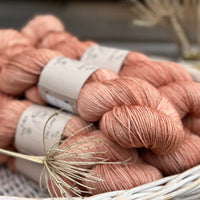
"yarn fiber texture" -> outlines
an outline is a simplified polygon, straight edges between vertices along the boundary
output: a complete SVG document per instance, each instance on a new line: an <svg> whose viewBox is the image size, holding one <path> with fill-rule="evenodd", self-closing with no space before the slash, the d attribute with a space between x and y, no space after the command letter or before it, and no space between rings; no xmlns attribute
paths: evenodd
<svg viewBox="0 0 200 200"><path fill-rule="evenodd" d="M75 121L76 126L73 129L75 132L78 127L80 128L81 123L84 124L82 121L79 125L80 119L79 117L72 118L71 122L66 126L63 132L64 137L70 137L68 141L60 145L60 149L64 148L62 147L73 145L78 142L79 144L73 149L69 149L70 153L76 153L78 158L69 158L65 161L74 162L100 162L99 158L104 158L108 161L121 161L123 162L129 159L129 162L135 163L139 161L138 153L137 153L136 149L126 149L122 147L108 139L98 130L90 132L91 128L86 131L79 132L79 133L71 137L72 132L70 134L69 129ZM51 192L53 196L62 196L59 189L57 185L54 181L49 180L48 184ZM85 192L86 188L82 187L81 182L80 185L69 180L61 176L59 177L66 182L64 183L67 184L71 187L71 186L79 188ZM8 163L8 165L13 171L17 171L15 164L15 158L11 158ZM88 165L75 165L75 167L86 168L91 168L95 166L95 163ZM90 153L93 152L92 156L88 156L88 158L84 158L84 153ZM68 189L69 194L73 196L75 195ZM79 157L77 155L83 155L83 158ZM79 178L76 180L80 182Z"/></svg>
<svg viewBox="0 0 200 200"><path fill-rule="evenodd" d="M195 134L199 134L200 104L200 85L193 82L189 74L178 64L171 62L161 62L151 61L146 55L136 52L129 52L122 65L119 75L106 69L99 69L90 76L80 91L77 101L77 107L80 117L76 116L67 122L63 134L65 138L71 137L68 142L59 146L59 148L78 142L82 142L75 151L76 154L96 151L96 156L88 161L97 161L96 157L101 157L113 161L123 161L130 158L131 163L124 165L90 165L86 167L92 169L98 176L103 178L104 182L91 182L87 181L83 183L96 189L89 191L93 194L131 188L162 178L162 174L167 175L179 173L200 163L199 138L185 128L183 131L182 119L184 126L192 130ZM21 33L11 30L0 31L0 86L0 90L10 95L19 96L24 94L29 100L45 105L39 94L37 86L40 74L47 63L56 57L61 56L79 60L87 49L98 44L91 41L81 41L73 35L65 31L62 22L55 17L50 15L37 16L21 29ZM33 104L26 100L21 101L7 97L2 97L2 103L0 107L0 147L11 149L18 121L25 109ZM93 127L84 129L72 137L71 134L85 127L91 122L99 122L100 131ZM142 158L149 164L140 161L135 148L142 148L141 153ZM9 162L10 168L15 169L15 162L13 158ZM0 162L4 162L9 159L0 155ZM74 185L71 181L65 180L66 184ZM3 41L3 35L8 35L7 40ZM49 183L52 192L54 193L52 185L56 183ZM97 140L83 143L93 138ZM73 161L81 161L80 157ZM59 195L62 194L55 188ZM108 152L103 154L99 152Z"/></svg>
<svg viewBox="0 0 200 200"><path fill-rule="evenodd" d="M103 82L92 82L84 85L80 93L78 99L78 111L81 117L87 121L95 121L100 120L100 128L104 134L105 134L110 138L121 145L128 148L133 147L143 147L150 148L157 153L162 154L166 154L175 149L181 142L184 137L181 121L180 120L178 114L169 101L160 94L157 89L146 82L139 79L128 78L120 78Z"/></svg>
<svg viewBox="0 0 200 200"><path fill-rule="evenodd" d="M181 123L176 112L167 100L161 97L158 91L148 84L138 79L117 78L117 75L113 72L104 69L100 69L91 75L89 79L85 84L80 93L78 99L78 111L81 117L88 121L96 121L100 120L100 127L104 134L116 142L125 147L131 148L134 147L145 147L150 148L157 153L164 154L168 153L174 150L174 148L180 144L184 136ZM2 69L1 74L4 75L0 82L0 88L5 92L16 95L22 94L24 91L37 83L40 74L44 66L52 59L61 55L60 53L46 49L38 49L30 48L21 54L13 58L6 67ZM14 80L10 77L11 71L16 74ZM106 80L110 81L103 83Z"/></svg>
<svg viewBox="0 0 200 200"><path fill-rule="evenodd" d="M22 113L23 113L25 109L29 107L29 106L33 104L31 103L26 100L22 100L20 101L12 98L3 94L0 95L1 100L0 113L0 148L13 149L12 146L18 122ZM0 154L0 163L3 163L8 160L8 156Z"/></svg>
<svg viewBox="0 0 200 200"><path fill-rule="evenodd" d="M40 74L43 68L48 62L54 58L62 55L61 53L53 51L46 49L36 49L32 47L31 47L27 49L22 53L11 58L6 66L1 70L0 75L0 88L4 93L16 96L22 95L25 91L27 89L34 85L36 85L38 81L39 77ZM13 79L13 74L15 74L14 78Z"/></svg>
<svg viewBox="0 0 200 200"><path fill-rule="evenodd" d="M171 175L181 173L188 169L200 164L200 138L197 136L193 134L188 130L186 130L186 135L184 140L180 147L174 152L170 154L161 156L162 155L157 155L151 151L145 150L144 148L141 154L142 158L148 163L156 167L165 175Z"/></svg>
<svg viewBox="0 0 200 200"><path fill-rule="evenodd" d="M144 146L152 149L158 153L164 154L174 150L173 149L183 140L183 132L181 122L176 112L170 103L164 98L160 94L153 86L139 79L123 78L119 78L114 72L104 69L99 69L91 75L81 90L77 100L78 112L84 120L93 122L101 119L100 124L101 130L108 136L120 144L125 147L142 147ZM0 81L0 88L5 92L17 95L21 94L28 88L37 83L40 74L44 66L53 58L60 55L60 53L45 49L38 49L30 48L23 53L13 58L9 65L1 70L1 74L6 75ZM11 70L15 75L15 79L9 78ZM119 131L116 134L116 129L120 130L120 137L116 135Z"/></svg>
<svg viewBox="0 0 200 200"><path fill-rule="evenodd" d="M46 34L52 31L64 31L64 26L60 20L52 15L40 15L36 16L31 20L22 28L21 33L30 41L33 46L37 44Z"/></svg>
<svg viewBox="0 0 200 200"><path fill-rule="evenodd" d="M147 81L153 85L158 88L163 88L161 90L163 94L167 96L172 102L177 101L183 100L178 95L175 99L175 95L169 97L168 86L170 91L174 89L173 83L178 84L186 85L193 80L192 79L188 72L181 66L179 64L171 62L162 62L152 61L146 56L140 53L134 52L130 52L126 57L119 73L120 76L125 76L136 77ZM37 46L42 47L53 49L60 52L67 57L75 59L80 59L86 50L90 47L98 44L94 42L90 41L82 42L78 38L67 32L63 30L59 31L47 31L47 34L40 41ZM45 22L46 16L39 16L42 18L35 18L30 21L30 23L39 24L40 20L41 21ZM179 104L173 104L179 113L182 118L182 113L180 110ZM37 30L36 28L32 30L37 34ZM28 25L24 27L30 27ZM195 96L195 92L194 94L191 96ZM185 102L186 105L189 102ZM190 90L192 91L193 86ZM46 21L47 25L49 23ZM101 67L106 67L105 65ZM191 83L188 84L191 85ZM163 87L162 86L167 86Z"/></svg>
<svg viewBox="0 0 200 200"><path fill-rule="evenodd" d="M92 173L96 173L99 177L103 179L103 181L93 182L85 181L84 184L94 189L90 190L90 193L93 195L101 193L114 191L119 190L127 190L143 184L151 182L162 178L162 175L158 169L150 165L148 165L144 163L133 163L135 164L119 165L114 165L110 164L106 165L99 165L95 166L92 170Z"/></svg>
<svg viewBox="0 0 200 200"><path fill-rule="evenodd" d="M1 29L0 32L0 70L7 65L8 62L10 58L21 53L22 52L31 45L28 39L24 37L21 33L13 29Z"/></svg>

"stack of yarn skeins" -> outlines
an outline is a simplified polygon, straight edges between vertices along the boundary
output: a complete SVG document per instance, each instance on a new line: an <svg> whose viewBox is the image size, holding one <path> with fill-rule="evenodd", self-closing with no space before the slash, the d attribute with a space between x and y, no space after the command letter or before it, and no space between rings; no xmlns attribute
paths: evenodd
<svg viewBox="0 0 200 200"><path fill-rule="evenodd" d="M128 189L159 179L165 176L182 172L200 163L200 84L193 81L188 72L177 63L152 61L149 57L141 53L114 49L103 47L92 41L80 41L77 37L66 31L61 21L52 15L35 16L19 31L10 29L6 30L0 30L0 129L0 148L13 149L15 135L22 125L26 110L36 104L45 105L51 104L58 107L65 107L66 110L77 113L64 123L63 136L68 137L72 133L85 127L92 122L96 122L97 126L87 127L69 139L73 141L83 141L91 136L103 141L100 146L94 141L89 142L87 149L84 145L85 151L95 150L97 157L98 152L106 151L102 158L115 162L129 160L126 164L92 164L86 166L94 172L105 181L90 181L86 179L74 183L70 180L65 180L67 184L72 185L88 191L91 195L105 192ZM7 162L11 169L18 170L14 159L1 154L0 159L1 163ZM53 195L63 195L55 183L49 183ZM75 195L73 191L69 191L70 195ZM84 189L82 184L86 185Z"/></svg>

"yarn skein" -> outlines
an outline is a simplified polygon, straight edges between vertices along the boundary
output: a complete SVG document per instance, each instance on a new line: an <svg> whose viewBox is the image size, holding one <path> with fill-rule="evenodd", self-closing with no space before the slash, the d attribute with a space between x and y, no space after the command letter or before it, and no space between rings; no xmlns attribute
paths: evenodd
<svg viewBox="0 0 200 200"><path fill-rule="evenodd" d="M188 114L195 117L200 117L200 84L192 81L185 81L183 82L176 82L169 84L165 86L160 87L159 90L161 93L162 94L170 100L179 114L181 118L183 118Z"/></svg>
<svg viewBox="0 0 200 200"><path fill-rule="evenodd" d="M119 73L120 76L125 76L136 77L147 81L156 87L160 87L175 82L180 81L178 82L192 81L192 79L187 71L183 67L178 64L171 62L160 62L152 61L142 54L135 52L130 52L126 57L124 61L121 69ZM74 35L74 38L71 34L64 32L54 32L47 34L39 46L56 50L63 53L67 57L75 59L80 59L83 54L89 47L93 45L97 45L96 43L88 42L82 42L78 40ZM163 94L167 94L167 90L166 92L162 90ZM178 112L180 107L177 107ZM105 67L107 66L102 66ZM173 103L173 98L172 101Z"/></svg>
<svg viewBox="0 0 200 200"><path fill-rule="evenodd" d="M30 20L22 29L22 34L23 34L32 41L33 41L34 45L40 48L46 48L53 49L59 51L65 56L69 58L76 59L80 59L81 55L82 56L86 49L90 47L90 46L97 45L97 43L90 41L82 42L78 40L78 38L64 30L64 26L60 20L54 16L52 15L39 15ZM146 56L140 53L136 52L132 52L133 57L131 55L129 61L133 61L146 59L149 60ZM41 30L41 27L43 27L43 30Z"/></svg>
<svg viewBox="0 0 200 200"><path fill-rule="evenodd" d="M171 62L161 62L151 61L148 57L141 53L137 52L130 52L125 59L122 67L118 75L124 76L137 77L145 80L149 82L156 87L159 87L175 81L185 81L192 80L189 74L183 67L178 64ZM83 42L69 32L62 30L57 31L46 31L47 34L45 34L41 41L37 46L40 47L52 49L61 52L64 56L75 59L80 59L86 50L90 47L98 44L94 42L90 41ZM44 15L37 18L33 18L25 27L31 29L37 36L39 28L35 28L42 22L48 24L49 24L50 19ZM34 29L28 24L35 24ZM57 19L58 27L61 22ZM101 67L106 67L105 65Z"/></svg>
<svg viewBox="0 0 200 200"><path fill-rule="evenodd" d="M127 76L140 78L147 81L153 85L158 88L162 87L162 94L166 95L170 94L167 88L161 86L170 86L167 84L174 83L179 83L184 85L188 82L192 81L192 79L188 72L181 66L179 64L171 62L162 62L152 61L145 56L139 53L134 52L130 52L127 56L124 61L121 69L119 73L120 76ZM79 41L76 37L69 33L65 31L56 31L52 32L48 32L38 45L39 47L43 47L53 49L58 51L62 53L67 57L75 59L80 59L81 57L88 48L92 46L97 45L96 43L90 41L84 42ZM180 110L179 104L173 104L179 113L182 118L182 114ZM183 99L178 99L178 97L174 100L175 96L174 94L173 99L171 95L170 99L172 102L176 101L180 101ZM31 23L39 24L39 19L34 18ZM34 97L31 93L31 92L27 91L27 95L30 99ZM37 33L37 28L33 30ZM185 102L186 105L189 102ZM105 65L101 67L106 67ZM45 19L45 16L42 18ZM48 24L48 21L45 22Z"/></svg>
<svg viewBox="0 0 200 200"><path fill-rule="evenodd" d="M96 173L99 177L103 179L103 181L93 182L85 181L84 184L94 189L89 190L91 191L89 192L93 195L101 193L114 191L119 190L127 190L138 186L147 183L157 180L162 178L162 175L158 169L152 166L145 163L134 163L136 164L118 165L114 165L110 164L106 165L98 165L93 168L92 169L92 173Z"/></svg>
<svg viewBox="0 0 200 200"><path fill-rule="evenodd" d="M48 62L55 58L55 57L64 56L60 53L52 50L46 49L36 49L32 47L30 47L24 51L19 55L12 57L5 68L2 69L0 73L0 89L7 94L9 94L14 96L20 95L24 93L26 89L31 88L31 87L36 85L37 83L42 70ZM99 69L98 74L94 73L91 77L91 81L99 79L100 80L106 80L114 78L118 76L113 72L108 70L103 69ZM13 74L15 74L15 78L13 80ZM41 97L35 97L38 99Z"/></svg>
<svg viewBox="0 0 200 200"><path fill-rule="evenodd" d="M117 78L118 76L114 72L104 69L99 69L92 74L81 90L79 94L77 103L78 107L78 112L84 120L93 122L101 119L100 126L102 131L116 142L125 147L140 147L144 146L162 154L173 150L181 141L184 136L181 123L177 113L169 102L164 98L160 94L153 86L139 79L123 78ZM26 76L33 79L32 83L37 81L43 65L48 60L50 56L45 56L45 52L51 52L51 50L41 50L35 50L34 58L33 56L28 56L29 50L27 50L27 54L23 54L23 58L19 59L19 55L16 59L19 63L15 63L15 66L8 65L2 73L11 68L17 70L26 68ZM16 80L20 82L15 84L15 88L13 87L13 91L23 91L21 87L17 87L25 84L21 76L19 80L16 76ZM28 74L27 71L34 67L38 72L34 74ZM31 67L21 59L27 59L32 65ZM3 79L2 82L6 80L7 84L9 79ZM39 54L38 51L43 52L43 55ZM24 64L19 68L21 63ZM8 89L8 84L5 85ZM23 86L24 90L27 87ZM1 87L4 84L0 84ZM11 83L10 86L14 86Z"/></svg>
<svg viewBox="0 0 200 200"><path fill-rule="evenodd" d="M22 53L11 58L6 66L1 70L0 75L0 88L4 93L9 94L15 96L21 95L23 94L25 90L34 85L38 82L39 76L44 66L51 60L56 57L61 56L63 55L58 52L53 51L46 49L36 49L32 47L31 47L27 49ZM15 74L15 78L13 78L13 74Z"/></svg>
<svg viewBox="0 0 200 200"><path fill-rule="evenodd" d="M70 154L75 152L77 156L76 158L69 158L65 160L68 162L80 162L82 163L87 162L86 165L74 165L74 167L79 167L83 169L84 168L88 169L95 166L95 164L103 160L99 158L104 158L109 161L124 161L129 159L130 162L134 163L138 162L139 158L136 149L125 149L121 147L105 137L100 131L96 130L88 133L84 132L80 133L80 132L76 135L70 136L74 133L69 133L66 127L65 128L67 131L64 130L63 134L65 137L69 137L69 140L61 144L59 148L62 149L66 146L68 147L73 146L76 144L75 148L67 148ZM59 189L54 181L49 180L49 184L50 192L55 196L61 196ZM70 187L75 185L79 188L83 184L74 183L69 178L69 180L61 176L59 177L64 180L67 185L68 183ZM8 163L9 167L14 171L16 171L15 160L13 157ZM87 190L83 186L82 191ZM69 193L74 196L73 192ZM80 182L80 179L75 180ZM90 162L94 162L91 165Z"/></svg>
<svg viewBox="0 0 200 200"><path fill-rule="evenodd" d="M153 87L148 89L149 86L137 81L136 79L137 84L133 81L128 81L125 78L122 82L118 81L106 83L106 88L104 84L98 83L89 91L91 86L89 83L85 84L78 97L78 107L79 113L85 120L92 121L96 121L102 118L100 125L104 133L110 134L112 131L112 139L124 146L129 147L140 147L145 146L155 150L153 151L159 152L157 141L160 141L159 136L156 141L152 141L151 136L144 139L144 135L148 132L148 126L150 126L153 133L157 134L162 129L166 130L167 134L163 133L162 134L168 137L168 134L175 130L175 139L172 143L167 145L167 150L162 149L161 154L172 150L172 144L178 144L183 135L181 126L173 109L169 109L172 113L167 112L167 116L169 114L177 119L175 121L169 120L165 113L166 109L164 111L164 115L154 112L154 110L148 109L148 106L160 110L162 114L164 105L171 108L166 100L163 100L158 94L158 99L162 102L160 106L159 104L156 99L156 104L151 105L153 101L149 98L156 98L151 94L155 93ZM24 52L23 55L19 55L12 59L9 65L1 71L1 74L8 75L9 70L16 70L15 83L13 88L12 78L2 78L0 86L6 92L17 93L21 93L26 89L37 82L40 73L44 65L53 57L58 56L58 53L56 54L50 50L38 49L31 48ZM115 120L118 124L119 128L123 129L126 140L129 144L124 144L125 142L120 141L116 135L113 124L106 126L106 122L109 115L109 120L113 115ZM135 113L142 113L143 119L138 120L142 125L145 120L146 119L154 119L158 118L162 115L160 122L160 124L156 121L152 120L147 126L142 126L142 130L138 130L138 123L135 118L133 123L132 116L141 116ZM138 95L141 92L134 86L129 86L129 84L139 85L142 84L144 88L139 87L142 93ZM118 118L118 114L122 112L119 110L125 110L124 116L121 116L120 121ZM93 96L94 101L88 100L86 98ZM105 98L105 96L109 96L106 100L109 102L102 102ZM98 75L102 70L98 70L94 74ZM168 127L167 123L170 123L171 130L165 127ZM25 73L26 78L23 77L21 72ZM92 110L94 106L98 109L94 109L94 115ZM137 133L137 137L133 137L134 133ZM131 131L129 127L135 127ZM106 112L108 112L105 116L101 117ZM124 94L123 90L124 90L128 93ZM148 91L145 94L144 89ZM125 96L131 96L126 99ZM165 122L163 128L163 123L163 119ZM145 106L143 107L135 107L137 106ZM99 91L102 91L101 96ZM141 100L141 95L144 100ZM31 72L33 74L27 74ZM90 94L92 90L93 94ZM125 119L125 122L121 121ZM135 126L129 126L133 124ZM127 140L127 135L129 139ZM114 110L111 112L108 111Z"/></svg>
<svg viewBox="0 0 200 200"><path fill-rule="evenodd" d="M160 87L176 81L192 81L192 79L188 72L181 66L179 64L171 62L163 62L151 61L148 57L141 53L137 52L129 52L125 59L119 72L119 76L123 76L136 77L147 81L156 87ZM55 50L60 52L67 57L79 60L87 49L92 46L97 45L96 43L90 41L84 42L79 41L76 37L71 35L70 33L64 32L52 32L47 34L44 38L39 45L39 47L47 48ZM105 68L107 66L101 66Z"/></svg>
<svg viewBox="0 0 200 200"><path fill-rule="evenodd" d="M180 173L199 164L200 164L200 138L197 136L193 134L188 130L185 130L186 132L185 138L180 147L174 152L170 154L166 155L157 155L154 153L150 151L143 149L141 152L141 157L148 163L156 167L165 175L171 175L175 174Z"/></svg>
<svg viewBox="0 0 200 200"><path fill-rule="evenodd" d="M155 152L161 154L166 154L175 149L183 139L184 135L179 117L176 111L168 100L162 96L160 94L155 88L146 82L139 79L125 78L120 78L103 82L92 82L88 84L85 84L80 93L78 99L78 111L81 117L87 121L95 121L100 120L100 128L104 134L105 134L114 141L127 148L136 147L143 147L150 148Z"/></svg>
<svg viewBox="0 0 200 200"><path fill-rule="evenodd" d="M64 31L64 26L60 20L52 15L40 15L36 16L30 21L22 28L21 33L30 41L33 46L37 45L38 41L39 43L41 39L43 39L46 34L52 31Z"/></svg>
<svg viewBox="0 0 200 200"><path fill-rule="evenodd" d="M138 79L124 78L119 78L116 80L110 80L104 84L93 80L103 81L118 77L115 73L105 69L99 69L91 75L89 79L84 86L81 91L78 98L78 110L81 117L88 121L97 121L101 119L100 126L102 131L116 142L125 147L140 147L144 146L152 149L158 153L164 154L174 150L173 149L177 146L172 144L179 144L183 137L183 133L181 123L175 111L169 102L160 96L159 92L152 86ZM61 55L60 53L46 49L39 49L29 48L21 54L12 58L7 67L3 68L0 74L0 88L5 92L15 95L20 95L28 88L37 83L40 74L44 66L52 59ZM120 137L116 135L119 131L115 131L120 129ZM15 75L15 80L10 75L14 73ZM171 138L171 142L166 138Z"/></svg>
<svg viewBox="0 0 200 200"><path fill-rule="evenodd" d="M199 91L197 84L193 82L191 77L187 71L180 65L176 63L172 62L162 62L152 61L146 57L141 54L134 52L130 52L126 57L124 61L121 69L119 73L120 76L124 76L135 77L145 80L150 83L161 91L163 95L170 99L182 119L185 116L189 113L191 114L196 106L196 108L198 107L198 103L192 107L191 102L196 102L199 98ZM91 42L81 42L74 36L69 33L65 32L52 32L47 34L38 46L53 49L63 53L66 56L75 59L80 59L86 50L90 47L98 44ZM30 94L31 91L27 91L27 95L31 99L33 98L33 94ZM178 87L183 87L183 89L174 89ZM199 114L194 116L199 117ZM185 110L181 107L184 106ZM182 96L188 96L185 98ZM196 113L200 113L198 110Z"/></svg>
<svg viewBox="0 0 200 200"><path fill-rule="evenodd" d="M0 103L1 101L0 110L0 147L3 148L7 148L11 146L14 140L16 129L21 116L26 109L32 105L32 103L26 100L21 100L13 99L9 96L0 93ZM67 124L67 130L73 132L82 128L88 125L85 121L76 116L74 116ZM88 128L84 130L84 132L91 131L94 129L92 128Z"/></svg>
<svg viewBox="0 0 200 200"><path fill-rule="evenodd" d="M113 142L104 136L99 130L95 130L95 131L88 133L90 134L82 135L78 135L69 139L69 143L65 143L59 147L62 148L66 145L70 145L70 143L78 142L82 144L78 145L75 151L78 155L86 153L95 152L96 152L90 159L90 157L82 159L80 158L74 159L71 161L88 162L98 162L102 160L103 159L99 160L99 158L104 158L109 162L114 162L123 161L121 162L128 160L128 162L137 163L139 160L138 154L136 150L137 149L126 149ZM61 179L68 183L70 186L75 185L84 193L82 194L87 193L87 187L84 187L80 181L81 180L77 180L78 182L79 183L74 183L61 176ZM54 181L50 182L49 180L49 185L50 191L53 196L62 196L59 189L55 183ZM88 169L93 167L96 165L94 164L90 164L92 165L86 164L88 165L80 165L79 167ZM71 192L69 193L73 196L75 195ZM108 164L104 164L102 165L106 165ZM86 143L83 142L86 141ZM70 159L67 160L70 161ZM115 164L118 165L120 164Z"/></svg>
<svg viewBox="0 0 200 200"><path fill-rule="evenodd" d="M20 101L7 96L3 94L0 95L1 100L0 113L0 147L3 148L9 149L12 145L17 125L18 122L21 115L25 109L31 105L31 103L25 100ZM0 158L0 162L4 162L7 161L8 157L8 156L3 155L3 157L1 153ZM2 99L3 97L3 101Z"/></svg>
<svg viewBox="0 0 200 200"><path fill-rule="evenodd" d="M130 52L125 59L122 67L119 73L120 76L127 76L140 78L147 81L156 87L160 87L179 81L179 82L192 81L192 79L187 71L183 67L178 64L171 62L160 62L152 61L145 56L139 53L135 52ZM90 47L97 44L93 42L88 41L84 42L79 41L76 37L69 33L65 31L56 31L47 33L39 45L37 46L53 49L62 53L67 57L75 59L80 59L84 52ZM29 99L34 98L33 94L37 95L36 94L37 89L32 89L31 92L27 91L27 96ZM30 21L30 23L39 24L40 18L35 18ZM40 16L44 21L48 24L47 18L44 16ZM170 94L162 88L162 94ZM180 110L179 106L175 105L177 109L178 112ZM35 27L33 31L37 33L37 29ZM172 102L175 101L171 97ZM29 27L28 25L24 27Z"/></svg>
<svg viewBox="0 0 200 200"><path fill-rule="evenodd" d="M15 30L11 29L1 29L0 32L0 70L7 65L9 59L14 56L17 55L30 46L28 39L27 39L19 32Z"/></svg>
<svg viewBox="0 0 200 200"><path fill-rule="evenodd" d="M183 118L182 122L183 122L184 127L188 128L191 132L199 136L200 136L200 118L199 118L192 116L188 115L184 118Z"/></svg>
<svg viewBox="0 0 200 200"><path fill-rule="evenodd" d="M176 63L170 62L160 62L152 61L146 56L140 53L136 52L130 52L125 59L122 67L118 75L125 76L136 77L140 78L149 82L156 87L160 87L169 83L176 81L188 81L192 79L187 71L183 67ZM64 56L75 59L80 59L84 53L88 48L92 46L97 45L97 43L91 41L81 42L78 38L67 32L63 30L56 31L46 31L46 34L43 34L44 37L39 39L42 42L38 43L38 47L49 48L61 52ZM29 29L36 34L35 35L39 34L39 27L38 27L41 22L47 25L50 23L51 19L49 15L42 15L44 16L39 16L32 19L23 29ZM53 21L57 21L57 27L61 22L56 18L58 20L52 20ZM36 25L33 28L30 24ZM53 18L55 18L54 16L50 16ZM105 65L101 67L106 67Z"/></svg>
<svg viewBox="0 0 200 200"><path fill-rule="evenodd" d="M139 159L136 149L132 148L133 149L127 149L122 147L114 142L103 135L101 131L97 130L84 134L79 134L72 137L67 142L62 144L60 147L61 149L68 145L71 145L76 143L77 142L82 143L76 147L78 148L74 151L78 154L92 152L96 152L94 158L91 159L91 161L98 162L99 158L103 158L113 162L118 161L122 161L128 160L132 162L137 162ZM84 167L90 168L94 166L93 165L88 165ZM76 158L80 161L82 159ZM73 159L74 161L77 159ZM64 136L66 136L65 133ZM80 166L83 167L85 166Z"/></svg>
<svg viewBox="0 0 200 200"><path fill-rule="evenodd" d="M100 132L92 132L90 135L90 132L94 130L94 127L87 127L89 123L83 120L79 116L74 116L69 120L66 119L66 124L64 130L62 134L63 137L70 137L70 143L74 143L78 140L82 140L83 146L78 146L80 151L90 151L91 148L93 148L95 152L107 152L107 154L102 154L103 158L107 159L111 159L111 161L117 161L121 159L122 161L131 158L135 153L136 155L134 159L137 159L137 152L134 150L127 150L117 144L116 144L107 138ZM1 141L0 145L2 148L9 146L14 139L15 134L18 123L23 113L26 109L33 104L26 100L18 101L20 100L10 100L3 105L0 110L0 126L1 132L0 130ZM86 142L93 135L93 140L96 139L99 141L92 141L92 138L90 143ZM70 134L77 132L79 133L72 137ZM69 142L65 143L69 146ZM64 148L65 144L62 144ZM59 147L62 148L62 146Z"/></svg>
<svg viewBox="0 0 200 200"><path fill-rule="evenodd" d="M154 87L144 81L135 78L134 80L130 78L117 78L103 82L100 82L103 76L105 80L105 73L101 72L109 72L110 70L100 69L90 76L90 77L81 90L77 100L78 108L78 112L83 119L94 122L100 120L100 127L104 134L105 134L111 139L123 146L128 148L135 147L142 147L144 146L152 149L158 153L162 154L168 153L168 151L172 151L183 139L183 132L181 123L177 113L169 102L164 98L160 94ZM112 78L117 77L116 73ZM115 73L110 71L112 75ZM166 138L171 138L171 141ZM163 144L166 142L167 140L167 144Z"/></svg>

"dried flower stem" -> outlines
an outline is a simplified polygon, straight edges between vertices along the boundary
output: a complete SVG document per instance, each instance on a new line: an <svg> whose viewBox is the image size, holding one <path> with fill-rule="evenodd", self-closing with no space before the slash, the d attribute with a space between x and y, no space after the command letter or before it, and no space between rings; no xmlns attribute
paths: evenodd
<svg viewBox="0 0 200 200"><path fill-rule="evenodd" d="M134 24L145 26L149 26L160 25L164 27L174 38L177 44L182 55L186 59L199 59L200 55L200 0L181 0L183 1L177 0L146 0L142 1L136 0L130 0L133 4L133 12L137 18L134 20ZM198 47L198 51L194 51L191 46L189 38L189 33L190 35L194 34L194 30L196 30L196 38Z"/></svg>
<svg viewBox="0 0 200 200"><path fill-rule="evenodd" d="M69 140L76 134L86 128L90 127L91 124L79 130L72 134L66 139L61 139L59 135L54 143L48 150L46 147L45 138L45 134L46 128L48 123L52 118L60 113L62 109L60 109L48 118L44 126L43 133L43 144L44 148L45 156L38 156L26 155L19 153L8 151L9 150L0 149L0 153L3 153L12 156L28 160L37 163L44 165L40 178L40 186L42 186L42 178L44 178L48 190L52 197L52 192L49 187L49 183L51 184L54 194L59 195L56 191L55 186L58 188L63 197L70 197L69 191L73 193L77 196L81 196L81 193L90 193L87 191L81 190L74 185L80 186L86 189L92 190L93 189L81 183L82 180L93 181L102 181L102 179L94 174L88 173L90 170L80 166L88 166L100 164L125 164L130 160L128 159L122 162L108 162L109 158L97 157L96 154L104 154L107 152L84 152L85 149L83 144L89 142L93 141L98 142L97 146L98 145L102 145L101 141L96 140L90 138L86 141L70 142ZM72 185L68 184L65 180L68 180L72 182ZM59 144L61 147L64 142L65 145L61 148L59 148Z"/></svg>
<svg viewBox="0 0 200 200"><path fill-rule="evenodd" d="M27 160L31 161L36 163L43 164L45 157L46 156L37 156L27 155L15 152L9 151L4 149L0 149L0 153L1 153L11 156Z"/></svg>

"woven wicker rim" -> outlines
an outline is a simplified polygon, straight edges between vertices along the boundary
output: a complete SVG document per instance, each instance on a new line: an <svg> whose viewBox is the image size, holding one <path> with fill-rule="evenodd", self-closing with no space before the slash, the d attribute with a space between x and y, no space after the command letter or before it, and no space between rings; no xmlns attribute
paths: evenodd
<svg viewBox="0 0 200 200"><path fill-rule="evenodd" d="M90 197L80 198L76 197L70 199L72 200L79 200L83 199L88 200L140 200L150 200L174 199L176 196L176 199L192 200L196 199L200 199L200 191L199 193L200 185L200 165L197 166L192 168L180 174L169 176L153 182L139 186L129 190L123 190L111 192L104 193L96 195ZM1 196L0 199L8 199L15 200L24 199L35 200L35 198L10 197ZM50 199L51 198L40 198L44 200ZM54 198L59 200L62 198Z"/></svg>

